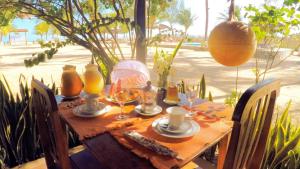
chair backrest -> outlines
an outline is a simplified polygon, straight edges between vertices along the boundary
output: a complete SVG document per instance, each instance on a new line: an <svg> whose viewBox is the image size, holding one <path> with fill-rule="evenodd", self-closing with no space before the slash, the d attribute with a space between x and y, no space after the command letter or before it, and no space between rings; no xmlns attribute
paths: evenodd
<svg viewBox="0 0 300 169"><path fill-rule="evenodd" d="M250 88L245 91L239 100L235 108L232 119L234 123L229 145L225 160L223 169L259 169L262 162L270 127L276 99L279 93L280 86L280 82L276 80L265 80Z"/></svg>
<svg viewBox="0 0 300 169"><path fill-rule="evenodd" d="M58 108L55 97L53 91L46 86L38 80L33 79L31 83L32 91L32 96L31 107L32 111L36 114L39 133L42 147L44 151L46 162L48 169L58 168L63 169L70 169L70 163L68 155L68 145L66 133L66 126L62 124L61 120L58 114Z"/></svg>

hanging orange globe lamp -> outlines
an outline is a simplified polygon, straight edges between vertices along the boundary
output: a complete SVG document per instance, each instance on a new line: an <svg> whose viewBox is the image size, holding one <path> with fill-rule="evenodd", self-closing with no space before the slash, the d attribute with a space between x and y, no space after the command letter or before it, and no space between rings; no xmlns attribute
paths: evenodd
<svg viewBox="0 0 300 169"><path fill-rule="evenodd" d="M255 35L251 28L243 23L238 21L234 21L234 0L231 0L231 3L229 13L229 21L222 22L214 28L210 34L208 41L208 49L213 58L219 63L226 66L238 66L248 61L254 54L256 50L257 43Z"/></svg>

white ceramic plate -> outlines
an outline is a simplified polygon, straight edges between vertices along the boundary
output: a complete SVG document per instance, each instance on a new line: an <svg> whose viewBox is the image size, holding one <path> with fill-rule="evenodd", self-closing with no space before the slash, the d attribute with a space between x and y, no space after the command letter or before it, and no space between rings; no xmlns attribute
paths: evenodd
<svg viewBox="0 0 300 169"><path fill-rule="evenodd" d="M142 105L139 105L135 107L135 111L139 114L145 116L154 116L162 112L162 108L160 106L156 105L153 109L152 111L148 112L142 111Z"/></svg>
<svg viewBox="0 0 300 169"><path fill-rule="evenodd" d="M89 118L96 117L102 115L106 113L110 110L111 106L107 106L103 103L99 102L98 105L99 109L93 112L87 112L87 109L86 104L80 105L74 108L73 110L73 114L76 116L80 117Z"/></svg>
<svg viewBox="0 0 300 169"><path fill-rule="evenodd" d="M198 133L200 131L200 127L198 123L192 120L190 122L192 127L188 130L186 132L177 134L163 131L164 130L160 129L159 125L158 125L160 120L163 118L167 118L166 117L162 117L162 118L157 119L152 123L152 127L153 129L156 133L165 137L172 138L184 138L191 137Z"/></svg>
<svg viewBox="0 0 300 169"><path fill-rule="evenodd" d="M162 119L158 122L158 126L157 127L162 130L162 131L176 134L180 134L185 132L189 130L190 128L191 130L192 125L190 121L191 120L185 121L184 121L178 129L170 129L172 128L168 127L169 119L167 118L160 118Z"/></svg>
<svg viewBox="0 0 300 169"><path fill-rule="evenodd" d="M167 103L166 104L172 105L176 105L181 102L179 101L181 100L176 101L164 99L163 102Z"/></svg>

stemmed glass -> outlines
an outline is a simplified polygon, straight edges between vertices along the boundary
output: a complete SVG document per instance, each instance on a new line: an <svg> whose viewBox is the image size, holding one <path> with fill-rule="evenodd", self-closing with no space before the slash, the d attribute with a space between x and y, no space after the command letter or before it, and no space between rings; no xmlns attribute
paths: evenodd
<svg viewBox="0 0 300 169"><path fill-rule="evenodd" d="M118 120L124 120L128 118L129 117L125 114L124 113L124 109L125 103L129 101L130 99L130 93L128 88L125 88L120 85L119 88L118 86L114 93L114 100L116 100L118 104L119 104L121 109L121 113L115 118Z"/></svg>
<svg viewBox="0 0 300 169"><path fill-rule="evenodd" d="M186 80L185 81L185 92L187 99L189 103L189 111L188 115L190 116L194 116L195 114L192 109L193 104L194 102L198 97L200 89L200 87L196 80L190 79Z"/></svg>

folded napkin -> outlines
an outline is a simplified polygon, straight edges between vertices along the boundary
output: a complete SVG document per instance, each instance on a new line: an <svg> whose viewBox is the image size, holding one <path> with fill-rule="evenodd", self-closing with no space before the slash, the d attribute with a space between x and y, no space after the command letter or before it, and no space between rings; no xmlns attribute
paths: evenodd
<svg viewBox="0 0 300 169"><path fill-rule="evenodd" d="M178 153L174 151L163 145L162 145L153 139L146 137L142 135L135 131L126 131L128 132L124 132L124 135L134 141L146 148L151 150L161 155L169 156L177 159L181 159L178 155Z"/></svg>

